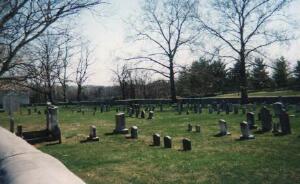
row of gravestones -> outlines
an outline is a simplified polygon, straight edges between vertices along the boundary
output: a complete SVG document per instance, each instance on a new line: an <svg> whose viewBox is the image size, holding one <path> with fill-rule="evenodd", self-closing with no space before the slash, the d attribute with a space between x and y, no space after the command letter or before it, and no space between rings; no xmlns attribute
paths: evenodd
<svg viewBox="0 0 300 184"><path fill-rule="evenodd" d="M113 132L113 133L118 134L128 134L129 132L125 125L125 114L123 113L119 113L115 115L116 119L116 126ZM96 133L96 125L95 127L94 125L90 127L90 131L89 136L84 140L80 142L99 141L99 138ZM138 137L138 127L136 126L132 126L130 129L130 135L126 136L126 138L135 139L139 138ZM192 148L190 139L184 138L182 140L182 145L183 151L190 151ZM154 134L153 135L153 142L152 146L161 146L160 135L156 133ZM167 148L172 148L172 138L169 136L165 136L164 139L164 147Z"/></svg>

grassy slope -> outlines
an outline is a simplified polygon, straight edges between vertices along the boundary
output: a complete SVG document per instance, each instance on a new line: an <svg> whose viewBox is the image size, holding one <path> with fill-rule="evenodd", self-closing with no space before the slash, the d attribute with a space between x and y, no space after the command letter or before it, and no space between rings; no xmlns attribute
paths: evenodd
<svg viewBox="0 0 300 184"><path fill-rule="evenodd" d="M282 90L284 91L265 91L255 92L251 92L249 93L249 97L266 96L277 96L275 97L280 96L300 96L300 91L286 90ZM230 93L232 94L226 94L216 96L218 97L225 98L227 97L231 97L229 98L235 97L240 98L239 93Z"/></svg>
<svg viewBox="0 0 300 184"><path fill-rule="evenodd" d="M300 183L300 145L299 141L300 127L300 113L291 119L293 134L281 137L274 137L271 133L261 134L256 134L256 139L249 141L236 141L240 134L239 123L244 119L245 115L209 115L205 109L203 114L178 115L170 111L161 113L156 111L154 120L144 120L133 118L127 118L127 127L134 125L139 126L139 140L124 139L124 135L104 135L114 129L114 112L100 113L93 117L91 112L84 115L77 113L72 114L70 110L60 108L60 122L63 134L63 144L50 146L42 145L37 146L42 150L54 156L63 162L70 169L90 184L105 183L228 183ZM44 116L35 114L31 116L17 114L16 123L22 122L25 130L40 128L44 127ZM151 134L155 132L159 133L163 136L170 135L173 139L174 149L156 148L149 146L152 142ZM88 133L89 125L96 124L101 141L97 143L90 143L80 144L79 141L85 138ZM217 121L221 118L225 119L229 124L232 135L227 137L214 137L213 135L218 132ZM183 137L191 138L193 150L189 152L178 151L181 147L181 141ZM188 123L201 124L202 134L186 132ZM8 126L8 120L5 114L0 114L1 125ZM289 112L294 114L293 109Z"/></svg>

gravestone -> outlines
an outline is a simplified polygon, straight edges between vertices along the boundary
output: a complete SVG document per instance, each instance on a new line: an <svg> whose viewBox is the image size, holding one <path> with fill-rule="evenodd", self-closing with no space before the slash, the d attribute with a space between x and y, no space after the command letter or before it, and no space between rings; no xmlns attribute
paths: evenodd
<svg viewBox="0 0 300 184"><path fill-rule="evenodd" d="M287 112L285 111L283 111L279 116L281 131L280 133L284 135L289 134L291 134L291 130L289 116Z"/></svg>
<svg viewBox="0 0 300 184"><path fill-rule="evenodd" d="M148 118L146 119L153 119L154 112L153 111L149 111Z"/></svg>
<svg viewBox="0 0 300 184"><path fill-rule="evenodd" d="M255 114L252 112L248 112L247 115L247 119L248 125L250 129L256 129L257 127L255 124Z"/></svg>
<svg viewBox="0 0 300 184"><path fill-rule="evenodd" d="M22 125L18 125L17 128L17 130L16 135L20 137L23 137L23 132Z"/></svg>
<svg viewBox="0 0 300 184"><path fill-rule="evenodd" d="M200 133L201 132L201 128L200 125L196 125L195 128L197 133Z"/></svg>
<svg viewBox="0 0 300 184"><path fill-rule="evenodd" d="M228 115L230 112L229 104L226 104L225 109L226 114Z"/></svg>
<svg viewBox="0 0 300 184"><path fill-rule="evenodd" d="M249 126L247 122L243 121L244 122L240 123L240 126L242 135L240 136L240 140L249 139L253 139L255 138L254 135L251 134Z"/></svg>
<svg viewBox="0 0 300 184"><path fill-rule="evenodd" d="M234 105L233 109L234 107L234 114L238 114L239 110L239 106L238 105Z"/></svg>
<svg viewBox="0 0 300 184"><path fill-rule="evenodd" d="M46 118L47 122L46 123L47 129L50 133L55 139L55 140L59 140L59 143L61 143L61 132L59 127L58 112L58 107L53 105L49 102L47 104L47 111Z"/></svg>
<svg viewBox="0 0 300 184"><path fill-rule="evenodd" d="M284 106L281 102L277 102L273 104L273 108L275 116L278 117L279 117L283 110L284 110Z"/></svg>
<svg viewBox="0 0 300 184"><path fill-rule="evenodd" d="M99 141L99 137L97 137L96 128L96 126L92 125L91 127L90 125L90 130L88 138L87 136L87 141Z"/></svg>
<svg viewBox="0 0 300 184"><path fill-rule="evenodd" d="M141 113L141 118L144 119L145 117L145 110L142 110Z"/></svg>
<svg viewBox="0 0 300 184"><path fill-rule="evenodd" d="M219 121L219 126L220 132L215 136L220 136L231 135L231 134L228 130L227 124L225 120L221 119Z"/></svg>
<svg viewBox="0 0 300 184"><path fill-rule="evenodd" d="M172 138L169 136L165 136L164 139L164 147L167 148L172 148Z"/></svg>
<svg viewBox="0 0 300 184"><path fill-rule="evenodd" d="M140 113L140 109L136 109L135 113L135 117L138 118Z"/></svg>
<svg viewBox="0 0 300 184"><path fill-rule="evenodd" d="M138 137L138 127L136 126L132 126L130 130L131 130L131 138L133 139L137 139Z"/></svg>
<svg viewBox="0 0 300 184"><path fill-rule="evenodd" d="M182 140L183 147L183 151L188 151L192 150L191 141L190 139L184 138Z"/></svg>
<svg viewBox="0 0 300 184"><path fill-rule="evenodd" d="M153 146L160 146L160 135L158 133L154 133L156 134L153 134Z"/></svg>
<svg viewBox="0 0 300 184"><path fill-rule="evenodd" d="M14 118L13 113L18 111L20 107L20 104L19 97L16 93L12 92L3 97L3 108L8 114L10 122L10 131L13 132L15 131L14 120Z"/></svg>
<svg viewBox="0 0 300 184"><path fill-rule="evenodd" d="M123 113L118 113L115 115L116 125L116 126L114 130L114 133L128 134L128 129L124 126L126 126L125 118L125 114Z"/></svg>
<svg viewBox="0 0 300 184"><path fill-rule="evenodd" d="M262 126L261 131L265 132L270 131L271 131L272 127L272 116L269 110L264 106L261 110L260 112L261 126Z"/></svg>
<svg viewBox="0 0 300 184"><path fill-rule="evenodd" d="M191 132L192 132L193 126L190 124L188 124L188 131Z"/></svg>

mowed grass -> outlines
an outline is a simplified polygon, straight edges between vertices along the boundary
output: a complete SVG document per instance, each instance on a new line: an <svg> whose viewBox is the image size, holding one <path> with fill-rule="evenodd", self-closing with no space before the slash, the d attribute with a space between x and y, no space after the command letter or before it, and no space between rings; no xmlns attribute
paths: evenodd
<svg viewBox="0 0 300 184"><path fill-rule="evenodd" d="M135 125L139 127L139 136L138 140L127 139L122 135L105 135L112 132L115 126L115 111L102 113L98 112L93 116L91 111L84 114L73 112L68 108L60 107L59 117L63 138L63 144L57 145L36 145L41 150L52 155L61 161L72 171L89 184L108 183L132 183L136 184L143 183L213 183L300 183L300 137L300 113L295 113L294 109L289 109L289 115L294 113L295 117L291 117L292 135L274 137L272 133L255 134L256 139L247 141L237 141L240 135L239 123L245 119L246 115L241 114L208 114L206 108L201 115L192 113L179 115L170 109L160 112L155 111L154 120L149 120L126 117L127 127ZM31 116L27 115L26 109L23 109L23 116L16 112L16 123L23 125L25 131L41 129L45 127L45 120L44 115L38 115L34 113ZM153 133L159 133L162 137L168 135L173 138L173 149L166 149L159 147L151 147ZM89 134L89 125L96 125L98 134L101 142L85 143L79 143ZM213 137L219 132L218 119L225 119L228 123L232 135L224 137ZM180 140L185 137L192 140L192 151L186 152L180 151L182 144ZM187 132L187 123L201 125L201 133ZM8 127L8 120L7 115L2 113L0 117L1 126ZM260 126L260 121L255 122Z"/></svg>
<svg viewBox="0 0 300 184"><path fill-rule="evenodd" d="M274 97L283 96L300 96L300 91L290 90L282 90L278 91L265 91L253 92L249 92L249 97L256 97L271 96L269 97L276 96ZM232 93L228 94L218 95L217 98L240 98L240 97L239 93Z"/></svg>

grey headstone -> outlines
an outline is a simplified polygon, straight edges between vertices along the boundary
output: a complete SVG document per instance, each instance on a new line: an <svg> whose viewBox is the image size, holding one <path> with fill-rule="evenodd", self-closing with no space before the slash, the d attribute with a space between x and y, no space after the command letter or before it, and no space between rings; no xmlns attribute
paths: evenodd
<svg viewBox="0 0 300 184"><path fill-rule="evenodd" d="M255 114L252 112L248 112L247 115L247 121L250 129L256 129L257 127L255 124Z"/></svg>
<svg viewBox="0 0 300 184"><path fill-rule="evenodd" d="M260 112L260 117L262 125L262 131L264 132L271 131L272 127L272 116L269 110L265 107L263 107Z"/></svg>
<svg viewBox="0 0 300 184"><path fill-rule="evenodd" d="M116 122L116 126L114 132L115 133L119 133L126 134L128 133L128 129L126 129L125 114L123 113L117 113L115 116Z"/></svg>
<svg viewBox="0 0 300 184"><path fill-rule="evenodd" d="M246 139L253 139L255 138L254 135L251 134L249 126L247 122L243 121L244 122L240 123L240 126L242 135L240 137L241 140Z"/></svg>
<svg viewBox="0 0 300 184"><path fill-rule="evenodd" d="M160 135L156 133L154 134L153 135L153 146L160 146L161 142L160 144Z"/></svg>
<svg viewBox="0 0 300 184"><path fill-rule="evenodd" d="M183 150L184 151L188 151L192 150L191 140L186 138L184 138L183 140L182 138Z"/></svg>
<svg viewBox="0 0 300 184"><path fill-rule="evenodd" d="M164 147L167 148L172 148L172 138L169 136L165 136L164 139Z"/></svg>

